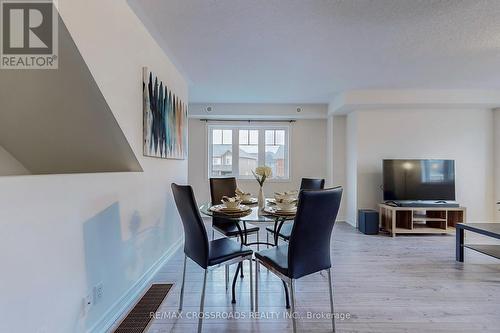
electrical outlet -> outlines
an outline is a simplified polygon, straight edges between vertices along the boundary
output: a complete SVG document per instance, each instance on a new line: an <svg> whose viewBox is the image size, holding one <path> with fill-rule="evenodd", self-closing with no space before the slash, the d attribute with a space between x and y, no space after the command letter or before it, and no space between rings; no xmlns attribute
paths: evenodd
<svg viewBox="0 0 500 333"><path fill-rule="evenodd" d="M83 298L82 304L83 312L83 316L86 316L90 310L91 307L93 303L92 300L92 296L89 294L84 297Z"/></svg>
<svg viewBox="0 0 500 333"><path fill-rule="evenodd" d="M94 302L97 303L102 299L104 293L104 289L103 282L101 282L94 286Z"/></svg>

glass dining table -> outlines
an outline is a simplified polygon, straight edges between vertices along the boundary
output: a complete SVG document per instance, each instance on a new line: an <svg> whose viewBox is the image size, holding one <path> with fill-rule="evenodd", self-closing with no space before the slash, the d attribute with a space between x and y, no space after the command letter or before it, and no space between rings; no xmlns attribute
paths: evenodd
<svg viewBox="0 0 500 333"><path fill-rule="evenodd" d="M199 206L199 209L202 214L206 216L223 218L228 223L235 223L239 233L240 242L248 246L257 245L278 246L279 234L284 222L294 219L295 214L284 214L272 213L262 210L260 210L257 204L251 204L247 205L250 209L247 211L240 214L225 214L211 210L212 205L209 201ZM261 241L257 242L247 242L246 223L258 224L259 223L274 223L274 237L273 242L265 242ZM235 294L235 287L238 275L239 275L241 269L241 275L243 278L242 265L243 264L239 263L234 276L232 284L232 304L236 303ZM286 299L286 307L289 308L289 303L288 290L285 283L283 281ZM272 207L272 199L266 199L266 207Z"/></svg>

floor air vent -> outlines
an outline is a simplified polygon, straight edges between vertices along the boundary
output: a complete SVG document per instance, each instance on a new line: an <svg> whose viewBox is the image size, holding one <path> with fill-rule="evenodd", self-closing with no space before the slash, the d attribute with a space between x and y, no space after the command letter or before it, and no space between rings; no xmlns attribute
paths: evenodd
<svg viewBox="0 0 500 333"><path fill-rule="evenodd" d="M151 319L150 312L156 312L158 308L173 286L172 284L153 284L118 327L114 332L117 333L142 333L148 325Z"/></svg>

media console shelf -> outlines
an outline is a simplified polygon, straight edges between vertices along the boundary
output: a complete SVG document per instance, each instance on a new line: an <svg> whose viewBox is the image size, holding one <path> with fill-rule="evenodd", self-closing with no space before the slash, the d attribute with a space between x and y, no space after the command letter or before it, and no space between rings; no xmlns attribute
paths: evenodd
<svg viewBox="0 0 500 333"><path fill-rule="evenodd" d="M453 231L456 224L466 222L466 207L400 207L384 204L380 204L379 225L381 229L390 233L394 238L396 234L445 234Z"/></svg>

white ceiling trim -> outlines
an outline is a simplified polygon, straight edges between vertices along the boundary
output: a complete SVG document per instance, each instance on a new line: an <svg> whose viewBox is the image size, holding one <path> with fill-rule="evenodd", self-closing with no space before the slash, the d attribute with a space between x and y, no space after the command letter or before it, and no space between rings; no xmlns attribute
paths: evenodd
<svg viewBox="0 0 500 333"><path fill-rule="evenodd" d="M326 119L328 114L328 104L271 104L249 103L217 103L213 104L203 103L189 103L189 118L219 120L217 119L266 120Z"/></svg>
<svg viewBox="0 0 500 333"><path fill-rule="evenodd" d="M329 105L329 114L346 114L352 111L359 110L390 109L417 109L422 108L445 109L491 109L500 107L500 90L355 90L340 94L333 98Z"/></svg>

